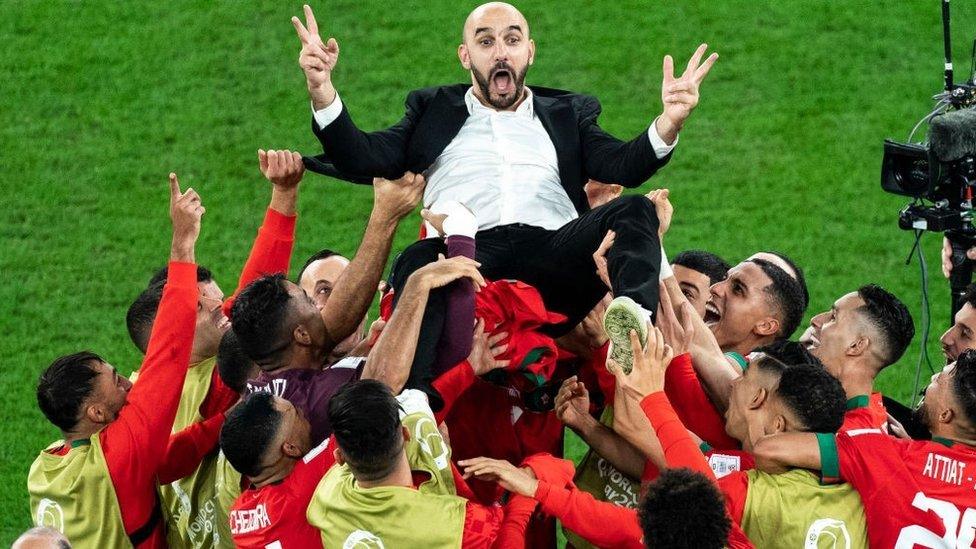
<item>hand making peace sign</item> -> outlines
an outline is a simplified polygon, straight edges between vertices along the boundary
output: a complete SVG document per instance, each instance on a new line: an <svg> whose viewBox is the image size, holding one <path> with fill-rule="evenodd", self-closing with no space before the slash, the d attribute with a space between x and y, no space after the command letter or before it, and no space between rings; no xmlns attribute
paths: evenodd
<svg viewBox="0 0 976 549"><path fill-rule="evenodd" d="M701 60L707 48L707 44L701 44L697 49L689 61L684 72L678 77L674 77L674 61L670 55L664 56L663 64L662 101L664 109L662 114L658 119L656 128L659 134L665 142L672 143L686 120L698 103L700 84L708 73L718 57L718 53L712 53L703 63Z"/></svg>
<svg viewBox="0 0 976 549"><path fill-rule="evenodd" d="M306 4L304 10L306 25L296 16L291 19L302 45L299 59L299 63L305 74L308 88L313 105L316 110L326 107L334 101L336 93L331 81L331 73L337 64L339 49L336 39L330 37L327 42L323 42L319 34L318 25L311 7Z"/></svg>

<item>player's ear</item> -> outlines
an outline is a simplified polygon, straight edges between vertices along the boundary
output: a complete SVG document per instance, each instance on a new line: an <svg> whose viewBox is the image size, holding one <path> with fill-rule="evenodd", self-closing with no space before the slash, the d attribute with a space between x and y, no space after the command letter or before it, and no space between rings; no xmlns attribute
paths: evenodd
<svg viewBox="0 0 976 549"><path fill-rule="evenodd" d="M85 407L85 412L84 417L93 423L100 424L105 423L105 419L106 415L104 410L101 405L94 403L95 404L90 404Z"/></svg>
<svg viewBox="0 0 976 549"><path fill-rule="evenodd" d="M402 426L401 429L404 442L409 441L411 438L409 430L406 426Z"/></svg>
<svg viewBox="0 0 976 549"><path fill-rule="evenodd" d="M788 422L785 417L781 414L776 414L773 418L771 423L772 433L767 434L774 434L781 433L787 431Z"/></svg>
<svg viewBox="0 0 976 549"><path fill-rule="evenodd" d="M955 414L954 410L951 408L946 408L939 412L938 419L940 423L946 424L951 423L954 418Z"/></svg>
<svg viewBox="0 0 976 549"><path fill-rule="evenodd" d="M771 317L767 317L755 324L753 331L761 337L770 336L774 335L779 331L780 325L779 321Z"/></svg>
<svg viewBox="0 0 976 549"><path fill-rule="evenodd" d="M470 56L466 45L462 43L458 47L458 57L464 69L471 70Z"/></svg>
<svg viewBox="0 0 976 549"><path fill-rule="evenodd" d="M534 40L529 39L529 52L528 65L532 65L534 62L534 58L536 50Z"/></svg>
<svg viewBox="0 0 976 549"><path fill-rule="evenodd" d="M303 457L304 453L297 445L289 441L285 441L281 447L282 452L285 456L296 459Z"/></svg>
<svg viewBox="0 0 976 549"><path fill-rule="evenodd" d="M336 463L340 465L345 464L345 460L340 448L336 447L333 453L334 458Z"/></svg>
<svg viewBox="0 0 976 549"><path fill-rule="evenodd" d="M860 356L864 354L870 346L870 340L865 336L859 336L858 338L849 344L845 352L846 356Z"/></svg>
<svg viewBox="0 0 976 549"><path fill-rule="evenodd" d="M293 332L293 337L295 341L302 345L311 345L312 341L311 337L308 331L303 324L298 324L300 325L296 326Z"/></svg>
<svg viewBox="0 0 976 549"><path fill-rule="evenodd" d="M765 402L768 397L768 392L766 388L760 386L756 391L748 404L748 409L753 410L760 408Z"/></svg>

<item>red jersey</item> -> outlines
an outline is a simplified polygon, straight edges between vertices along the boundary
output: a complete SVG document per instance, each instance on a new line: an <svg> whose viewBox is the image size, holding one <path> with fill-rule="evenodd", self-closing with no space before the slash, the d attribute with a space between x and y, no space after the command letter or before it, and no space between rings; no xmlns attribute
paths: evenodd
<svg viewBox="0 0 976 549"><path fill-rule="evenodd" d="M887 432L887 424L888 414L883 402L882 393L876 392L869 395L860 395L850 399L846 403L847 409L840 432L858 429L880 429Z"/></svg>
<svg viewBox="0 0 976 549"><path fill-rule="evenodd" d="M852 485L862 497L867 525L869 542L872 547L971 547L976 533L976 448L937 438L932 441L918 441L904 440L889 436L879 429L860 429L837 434L818 434L824 478L838 477Z"/></svg>
<svg viewBox="0 0 976 549"><path fill-rule="evenodd" d="M725 430L725 419L718 411L704 390L698 377L693 368L691 354L686 353L673 358L665 372L665 392L672 403L675 411L685 426L712 447L719 449L740 449L740 442L727 434ZM745 362L738 354L734 357L741 364Z"/></svg>
<svg viewBox="0 0 976 549"><path fill-rule="evenodd" d="M289 548L322 547L320 531L306 521L306 512L317 485L327 471L335 462L333 448L329 446L332 439L328 439L306 454L289 475L280 482L257 488L244 489L230 510L229 519L234 542L237 547L262 549L266 547Z"/></svg>

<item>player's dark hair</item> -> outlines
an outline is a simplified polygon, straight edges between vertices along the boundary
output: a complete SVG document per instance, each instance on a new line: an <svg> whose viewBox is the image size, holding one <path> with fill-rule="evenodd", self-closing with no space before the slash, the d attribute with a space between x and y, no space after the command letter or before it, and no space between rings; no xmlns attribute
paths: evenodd
<svg viewBox="0 0 976 549"><path fill-rule="evenodd" d="M803 309L805 310L809 303L809 293L803 270L790 258L781 252L773 251L768 251L764 253L772 254L780 259L787 264L796 275L795 279L800 287L803 297Z"/></svg>
<svg viewBox="0 0 976 549"><path fill-rule="evenodd" d="M236 335L240 347L246 355L260 366L266 364L280 354L287 346L285 339L286 323L288 319L289 303L291 297L286 288L284 275L279 273L261 278L253 282L240 292L234 302L231 312L232 328Z"/></svg>
<svg viewBox="0 0 976 549"><path fill-rule="evenodd" d="M672 260L672 265L679 265L706 275L709 278L710 286L726 279L728 271L731 267L726 261L717 255L706 251L698 250L687 250L679 253Z"/></svg>
<svg viewBox="0 0 976 549"><path fill-rule="evenodd" d="M328 415L338 447L357 478L369 481L383 478L393 470L404 443L402 435L399 403L386 385L376 380L363 380L346 384L334 395L329 404Z"/></svg>
<svg viewBox="0 0 976 549"><path fill-rule="evenodd" d="M804 429L809 432L828 433L836 432L842 425L846 411L846 394L839 380L830 375L822 365L806 364L788 366L781 374L776 394L793 413Z"/></svg>
<svg viewBox="0 0 976 549"><path fill-rule="evenodd" d="M129 307L126 316L126 327L131 340L144 355L147 350L154 322L162 297L165 284L164 280L151 285L140 293Z"/></svg>
<svg viewBox="0 0 976 549"><path fill-rule="evenodd" d="M771 282L764 290L772 306L780 316L780 329L777 333L777 338L784 339L789 337L800 324L806 305L806 299L800 283L780 267L766 260L755 258L748 260L759 266L762 271L770 278Z"/></svg>
<svg viewBox="0 0 976 549"><path fill-rule="evenodd" d="M147 286L151 286L161 282L165 283L168 277L168 265L159 269L151 278ZM196 269L197 275L197 282L208 282L213 280L213 276L210 270L203 266L197 265Z"/></svg>
<svg viewBox="0 0 976 549"><path fill-rule="evenodd" d="M243 393L246 387L247 381L259 375L260 369L243 351L238 343L236 334L231 329L223 334L219 344L216 361L219 375L224 384L237 393Z"/></svg>
<svg viewBox="0 0 976 549"><path fill-rule="evenodd" d="M965 290L962 296L964 303L976 308L976 283L971 283Z"/></svg>
<svg viewBox="0 0 976 549"><path fill-rule="evenodd" d="M228 461L238 472L251 477L257 476L261 471L262 458L276 437L283 416L274 406L274 396L270 393L261 391L253 393L245 397L242 402L230 410L227 414L219 436L220 447Z"/></svg>
<svg viewBox="0 0 976 549"><path fill-rule="evenodd" d="M307 259L302 267L298 273L298 280L300 280L303 275L305 271L313 262L330 257L335 256L340 254L330 249L325 248L319 251L312 255Z"/></svg>
<svg viewBox="0 0 976 549"><path fill-rule="evenodd" d="M36 395L39 407L46 418L63 432L68 432L74 429L78 422L82 405L94 390L93 383L98 374L93 367L96 362L104 362L100 356L89 351L84 351L60 357L51 363L39 378Z"/></svg>
<svg viewBox="0 0 976 549"><path fill-rule="evenodd" d="M881 337L880 346L884 359L883 367L895 363L904 353L914 336L915 331L913 319L908 309L898 298L878 285L870 284L858 288L858 294L866 304L858 309L872 325L877 328Z"/></svg>
<svg viewBox="0 0 976 549"><path fill-rule="evenodd" d="M976 431L976 350L967 349L957 357L952 378L952 391L962 407L967 420L971 427Z"/></svg>
<svg viewBox="0 0 976 549"><path fill-rule="evenodd" d="M686 468L664 470L648 487L647 495L639 502L638 517L643 535L644 547L652 548L724 549L732 525L726 511L724 497L713 482L702 474Z"/></svg>

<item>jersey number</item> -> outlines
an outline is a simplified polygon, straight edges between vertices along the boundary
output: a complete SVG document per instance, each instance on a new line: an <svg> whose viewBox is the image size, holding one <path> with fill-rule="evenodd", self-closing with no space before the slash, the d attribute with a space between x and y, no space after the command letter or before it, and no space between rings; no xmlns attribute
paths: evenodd
<svg viewBox="0 0 976 549"><path fill-rule="evenodd" d="M911 549L917 546L932 548L970 548L976 538L976 510L967 507L963 513L953 503L925 496L922 492L917 492L913 500L912 506L922 511L935 513L942 521L945 529L945 535L941 536L919 525L908 526L902 529L895 545L895 549Z"/></svg>

